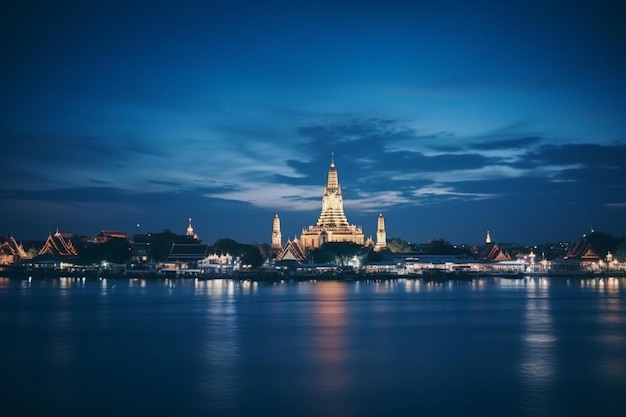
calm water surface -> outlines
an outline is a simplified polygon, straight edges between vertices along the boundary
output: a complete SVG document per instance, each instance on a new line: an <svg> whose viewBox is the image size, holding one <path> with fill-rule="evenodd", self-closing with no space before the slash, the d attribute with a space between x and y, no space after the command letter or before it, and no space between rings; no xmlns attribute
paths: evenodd
<svg viewBox="0 0 626 417"><path fill-rule="evenodd" d="M268 284L222 280L105 280L59 279L33 282L0 278L0 384L3 415L64 415L343 416L626 416L626 279L493 279L432 284L421 280L373 282L311 282Z"/></svg>

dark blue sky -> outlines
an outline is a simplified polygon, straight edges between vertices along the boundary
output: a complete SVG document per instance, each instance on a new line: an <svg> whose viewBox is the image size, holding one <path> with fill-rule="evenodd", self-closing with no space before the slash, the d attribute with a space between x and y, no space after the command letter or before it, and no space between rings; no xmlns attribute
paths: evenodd
<svg viewBox="0 0 626 417"><path fill-rule="evenodd" d="M189 216L205 243L227 236L243 242L269 242L273 214L281 215L285 240L316 220L332 151L335 156L349 221L362 226L367 236L375 234L377 213L384 213L389 235L419 242L441 237L455 243L480 243L489 228L495 241L527 243L576 239L591 228L625 237L626 231L626 14L618 2L349 1L249 1L130 1L18 2L1 6L0 131L3 149L0 155L1 235L13 234L19 239L41 239L58 227L65 232L94 235L101 229L159 231L167 228L183 234Z"/></svg>

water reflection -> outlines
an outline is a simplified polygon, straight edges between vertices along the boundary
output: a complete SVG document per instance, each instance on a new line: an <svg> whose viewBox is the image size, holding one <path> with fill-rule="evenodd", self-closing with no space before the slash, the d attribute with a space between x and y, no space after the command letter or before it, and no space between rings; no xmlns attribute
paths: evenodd
<svg viewBox="0 0 626 417"><path fill-rule="evenodd" d="M416 293L420 291L421 289L421 280L417 279L404 279L402 281L404 285L405 292L410 293Z"/></svg>
<svg viewBox="0 0 626 417"><path fill-rule="evenodd" d="M625 324L625 317L622 298L619 293L622 282L616 278L603 278L605 279L588 280L581 284L588 288L593 288L599 292L604 296L599 300L599 304L600 311L598 315L598 325L602 328L599 340L603 354L597 356L602 358L597 368L601 378L608 380L609 385L617 383L622 385L626 385L626 361L624 361L624 352L626 352L626 335L624 335L622 330Z"/></svg>
<svg viewBox="0 0 626 417"><path fill-rule="evenodd" d="M140 288L145 289L147 284L146 279L133 278L128 280L128 286L131 288Z"/></svg>
<svg viewBox="0 0 626 417"><path fill-rule="evenodd" d="M626 280L622 279L613 277L607 278L601 278L585 279L580 281L581 288L589 288L594 289L601 293L618 294L620 290L620 286L624 286Z"/></svg>
<svg viewBox="0 0 626 417"><path fill-rule="evenodd" d="M75 357L77 353L77 336L74 329L75 323L74 309L72 308L70 288L75 285L82 285L84 284L80 278L62 278L51 282L53 287L59 287L57 302L52 309L48 312L47 317L38 317L37 320L45 320L46 324L50 330L46 343L42 346L44 355L48 358L47 362L51 365L50 371L56 376L53 389L61 391L69 390L72 387L71 372L75 364Z"/></svg>
<svg viewBox="0 0 626 417"><path fill-rule="evenodd" d="M347 351L344 331L347 326L346 308L344 298L347 291L345 284L337 282L327 282L316 285L314 291L314 302L313 315L316 325L317 332L315 342L317 355L320 360L320 363L326 366L335 366L345 360Z"/></svg>
<svg viewBox="0 0 626 417"><path fill-rule="evenodd" d="M326 415L341 414L342 410L336 409L337 405L346 403L334 401L347 391L351 383L348 360L349 360L347 302L348 287L345 283L337 282L320 282L313 285L313 295L314 301L312 315L314 323L314 330L312 335L311 350L315 358L315 369L312 389L321 391L318 398L324 398L328 401L320 401L313 405L316 409L315 415Z"/></svg>
<svg viewBox="0 0 626 417"><path fill-rule="evenodd" d="M436 280L420 278L403 278L399 279L366 280L355 282L353 289L355 293L359 293L361 285L371 286L376 294L386 294L397 293L400 288L405 293L417 293L422 291L429 292L436 292L440 291L453 292L455 288L469 286L472 290L481 291L485 289L486 279L473 279L469 281L449 279L443 280Z"/></svg>
<svg viewBox="0 0 626 417"><path fill-rule="evenodd" d="M225 410L235 406L240 398L241 383L240 378L241 356L239 342L241 337L238 325L235 293L235 289L238 284L231 280L196 280L194 284L196 295L205 295L209 297L207 301L203 315L203 334L200 335L202 344L200 353L202 370L197 386L197 397L199 402L208 409L218 409Z"/></svg>
<svg viewBox="0 0 626 417"><path fill-rule="evenodd" d="M31 405L30 396L36 396L43 410L65 405L68 414L82 414L97 400L97 386L107 383L107 399L118 399L119 408L151 414L171 412L174 406L184 415L296 415L542 415L569 416L580 412L589 414L605 404L624 409L623 388L626 384L625 279L564 279L483 279L437 283L421 279L345 283L316 282L272 284L233 280L147 279L145 296L141 280L104 279L84 282L80 279L13 281L11 290L0 289L0 311L4 324L2 338L16 342L1 344L7 399L16 403L16 391ZM480 394L491 392L489 409L482 408ZM463 346L450 348L458 339ZM620 415L601 411L595 415Z"/></svg>
<svg viewBox="0 0 626 417"><path fill-rule="evenodd" d="M472 281L470 283L470 287L475 291L483 291L485 288L485 279L472 279ZM503 281L502 279L501 282Z"/></svg>
<svg viewBox="0 0 626 417"><path fill-rule="evenodd" d="M258 282L249 280L239 281L223 279L201 280L196 279L194 282L195 294L199 295L218 296L227 295L231 297L236 294L249 295L257 292L258 288Z"/></svg>
<svg viewBox="0 0 626 417"><path fill-rule="evenodd" d="M552 408L552 397L551 392L554 387L554 381L557 368L555 353L555 344L557 340L555 334L549 297L549 281L544 278L531 279L524 280L526 288L525 334L522 335L524 351L520 369L523 383L525 407L530 414L535 416L550 415Z"/></svg>

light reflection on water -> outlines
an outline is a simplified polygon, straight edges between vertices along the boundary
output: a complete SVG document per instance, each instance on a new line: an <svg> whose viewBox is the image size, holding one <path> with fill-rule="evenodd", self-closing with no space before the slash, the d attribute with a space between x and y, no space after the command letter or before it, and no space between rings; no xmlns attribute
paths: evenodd
<svg viewBox="0 0 626 417"><path fill-rule="evenodd" d="M554 352L557 339L554 330L549 295L549 281L544 278L525 280L526 290L525 331L522 337L524 344L523 356L520 369L524 386L522 402L525 403L525 408L534 416L551 415L554 407L550 404L552 397L551 393L555 375L559 371Z"/></svg>
<svg viewBox="0 0 626 417"><path fill-rule="evenodd" d="M341 377L332 371L343 364L348 354L346 336L348 326L345 296L347 291L346 286L338 282L328 282L315 286L314 295L314 302L312 310L312 318L315 324L315 330L312 342L318 365L323 369L321 384L330 388L335 385L342 384Z"/></svg>
<svg viewBox="0 0 626 417"><path fill-rule="evenodd" d="M350 351L348 345L349 323L347 313L347 298L348 288L341 282L321 282L307 288L301 287L305 294L312 296L311 314L312 324L310 337L307 349L312 353L312 366L311 378L307 383L308 389L318 401L305 403L317 415L346 414L339 397L346 393L351 383L351 375L349 371L348 362Z"/></svg>
<svg viewBox="0 0 626 417"><path fill-rule="evenodd" d="M258 289L258 282L246 280L242 281L226 279L202 280L195 279L194 281L195 295L205 295L213 297L218 297L225 295L232 296L236 294L241 295L248 295L256 293ZM279 286L275 288L282 288Z"/></svg>
<svg viewBox="0 0 626 417"><path fill-rule="evenodd" d="M199 375L198 381L192 384L191 388L196 392L195 398L202 407L209 409L213 407L224 410L234 407L241 396L240 388L241 384L239 371L240 365L240 337L237 319L237 307L235 295L240 283L232 280L223 280L195 280L195 294L208 297L208 301L201 315L202 324L201 329L202 333L198 335L201 345L200 349L201 361L199 365L202 370ZM246 293L249 285L246 285Z"/></svg>
<svg viewBox="0 0 626 417"><path fill-rule="evenodd" d="M258 283L253 281L173 279L153 280L102 279L93 281L78 279L0 282L0 314L3 338L17 342L0 344L0 364L6 375L22 378L22 384L9 384L8 399L37 395L37 389L21 392L39 374L42 387L58 385L56 400L41 399L42 407L54 408L60 402L88 407L89 387L97 380L106 384L108 395L126 399L131 408L158 415L165 403L178 403L182 414L215 415L254 415L266 411L271 415L381 415L389 408L403 411L402 415L478 415L482 409L471 406L486 386L499 396L491 398L493 409L502 410L502 415L568 416L579 407L592 411L597 404L612 404L612 410L626 410L622 394L626 388L626 341L625 280L621 278L553 280L544 278L506 279L482 279L440 282L412 279L349 282ZM602 409L595 415L613 415Z"/></svg>
<svg viewBox="0 0 626 417"><path fill-rule="evenodd" d="M599 338L604 352L598 368L601 376L626 386L626 361L623 360L623 353L626 352L626 334L623 333L623 329L626 328L626 318L624 313L623 298L618 296L621 282L616 278L608 278L605 280L598 280L595 284L598 291L606 294L600 302L603 309L598 316L598 323L602 328L602 334Z"/></svg>

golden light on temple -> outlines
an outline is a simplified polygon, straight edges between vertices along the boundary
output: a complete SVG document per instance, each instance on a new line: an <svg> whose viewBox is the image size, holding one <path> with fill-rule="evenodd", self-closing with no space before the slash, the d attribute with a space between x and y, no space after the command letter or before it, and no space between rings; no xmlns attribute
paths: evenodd
<svg viewBox="0 0 626 417"><path fill-rule="evenodd" d="M322 199L322 207L320 215L315 225L311 225L303 229L300 238L300 243L305 250L317 248L328 242L350 242L362 245L364 244L364 235L361 227L349 223L344 212L343 203L343 199L336 167L333 156L328 174L327 182Z"/></svg>
<svg viewBox="0 0 626 417"><path fill-rule="evenodd" d="M377 252L387 248L385 222L382 212L378 215L376 233L376 243L370 238L365 241L362 227L350 224L344 211L342 192L338 177L338 173L335 163L333 154L327 177L327 181L322 198L322 206L320 214L316 223L303 228L299 238L295 235L293 239L289 239L283 248L282 243L282 238L279 215L275 215L272 225L271 253L276 253L276 260L293 260L300 261L304 259L308 250L318 248L329 242L346 242L361 245L372 245Z"/></svg>

